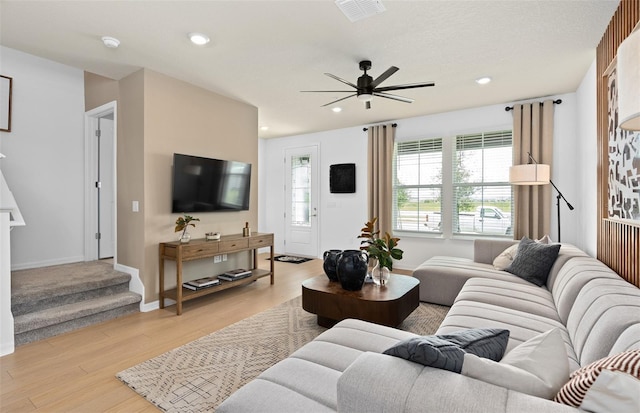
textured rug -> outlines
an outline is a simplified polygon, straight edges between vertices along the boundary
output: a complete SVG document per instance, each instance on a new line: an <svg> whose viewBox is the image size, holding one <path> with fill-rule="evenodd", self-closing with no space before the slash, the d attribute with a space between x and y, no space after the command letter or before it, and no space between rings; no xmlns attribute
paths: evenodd
<svg viewBox="0 0 640 413"><path fill-rule="evenodd" d="M287 255L280 255L274 257L274 260L280 262L299 264L306 262L311 260L311 258L300 257ZM270 260L270 257L266 259Z"/></svg>
<svg viewBox="0 0 640 413"><path fill-rule="evenodd" d="M130 368L117 374L118 379L165 412L211 412L236 390L268 368L289 355L325 330L316 324L316 316L303 310L300 296L289 301ZM448 311L448 307L420 303L419 307L407 318L399 328L422 335L433 334Z"/></svg>

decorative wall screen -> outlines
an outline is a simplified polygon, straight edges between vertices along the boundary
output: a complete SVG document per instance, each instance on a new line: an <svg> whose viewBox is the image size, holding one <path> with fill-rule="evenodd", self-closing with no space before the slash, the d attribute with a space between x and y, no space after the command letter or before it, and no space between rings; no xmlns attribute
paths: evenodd
<svg viewBox="0 0 640 413"><path fill-rule="evenodd" d="M608 178L609 195L608 200L608 217L613 218L619 218L640 221L640 132L626 131L618 128L618 106L617 102L618 92L615 68L608 78Z"/></svg>

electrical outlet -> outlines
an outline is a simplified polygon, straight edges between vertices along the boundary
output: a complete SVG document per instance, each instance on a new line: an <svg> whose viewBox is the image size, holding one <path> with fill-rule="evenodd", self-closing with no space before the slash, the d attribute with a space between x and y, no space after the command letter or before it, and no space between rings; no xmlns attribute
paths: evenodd
<svg viewBox="0 0 640 413"><path fill-rule="evenodd" d="M222 261L225 261L226 263L227 259L227 254L223 254L222 257Z"/></svg>
<svg viewBox="0 0 640 413"><path fill-rule="evenodd" d="M214 257L214 263L220 263L222 261L222 257L219 255L215 256Z"/></svg>

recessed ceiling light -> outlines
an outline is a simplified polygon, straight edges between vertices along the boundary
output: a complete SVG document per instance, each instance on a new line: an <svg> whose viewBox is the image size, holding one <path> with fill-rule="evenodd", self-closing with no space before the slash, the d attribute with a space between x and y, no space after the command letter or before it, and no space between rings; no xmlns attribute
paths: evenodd
<svg viewBox="0 0 640 413"><path fill-rule="evenodd" d="M204 34L200 33L189 33L189 38L191 41L193 43L200 46L207 44L210 40L210 38Z"/></svg>
<svg viewBox="0 0 640 413"><path fill-rule="evenodd" d="M492 79L491 77L485 76L486 77L481 77L475 80L477 84L484 85L490 83Z"/></svg>
<svg viewBox="0 0 640 413"><path fill-rule="evenodd" d="M270 128L267 126L262 126L260 129L263 131L266 131Z"/></svg>
<svg viewBox="0 0 640 413"><path fill-rule="evenodd" d="M340 107L333 107L332 110L333 112L338 113L342 111L342 108Z"/></svg>
<svg viewBox="0 0 640 413"><path fill-rule="evenodd" d="M103 36L101 40L102 40L104 45L109 48L116 48L119 46L120 42L119 40L113 37L107 36Z"/></svg>

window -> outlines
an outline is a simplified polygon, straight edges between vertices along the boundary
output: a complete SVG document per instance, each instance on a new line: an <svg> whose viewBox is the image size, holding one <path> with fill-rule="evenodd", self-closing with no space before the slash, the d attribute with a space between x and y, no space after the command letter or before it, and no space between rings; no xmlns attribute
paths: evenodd
<svg viewBox="0 0 640 413"><path fill-rule="evenodd" d="M395 212L394 229L413 231L440 230L437 226L433 228L427 227L423 217L437 216L441 214L442 177L442 138L436 138L410 142L398 143L396 149L394 188Z"/></svg>
<svg viewBox="0 0 640 413"><path fill-rule="evenodd" d="M509 236L512 232L512 188L508 181L508 172L512 162L512 131L498 131L396 143L394 186L394 230L451 235L478 235Z"/></svg>

